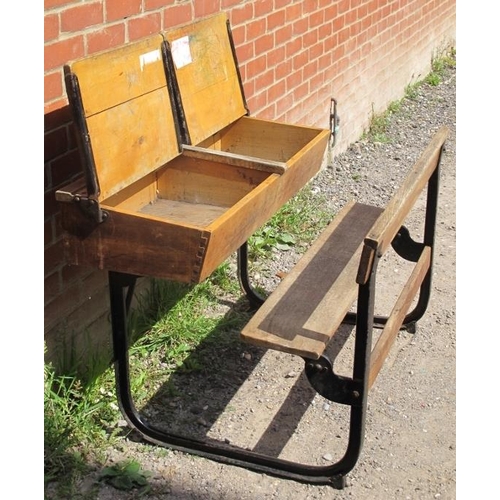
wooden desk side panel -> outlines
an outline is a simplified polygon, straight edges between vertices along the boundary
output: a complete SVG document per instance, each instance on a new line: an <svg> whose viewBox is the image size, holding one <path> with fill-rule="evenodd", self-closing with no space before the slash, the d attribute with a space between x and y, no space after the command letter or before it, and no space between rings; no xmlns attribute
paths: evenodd
<svg viewBox="0 0 500 500"><path fill-rule="evenodd" d="M209 233L196 228L175 225L158 219L117 211L103 207L108 213L108 217L102 224L96 225L88 220L73 203L64 203L62 207L62 218L63 226L66 231L64 235L64 245L65 257L68 264L87 266L100 269L111 270L142 276L149 276L189 283L197 279L203 255L210 238ZM73 233L74 228L78 228L78 234Z"/></svg>

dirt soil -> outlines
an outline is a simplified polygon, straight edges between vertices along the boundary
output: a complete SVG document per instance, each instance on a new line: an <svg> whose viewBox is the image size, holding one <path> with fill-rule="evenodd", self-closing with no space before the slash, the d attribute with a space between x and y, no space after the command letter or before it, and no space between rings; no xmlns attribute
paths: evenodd
<svg viewBox="0 0 500 500"><path fill-rule="evenodd" d="M454 69L439 86L422 85L414 99L404 101L400 109L393 117L388 131L389 143L360 140L334 159L313 181L314 193L328 196L331 209L336 212L351 198L377 205L384 206L436 131L444 124L451 129L442 161L436 247L432 293L429 308L414 333L401 331L369 395L365 440L360 458L342 490L283 479L144 443L132 432L119 448L109 451L109 464L135 457L144 469L152 472L150 492L140 498L189 500L322 499L452 499L456 497L455 462L455 310L455 212L455 100L456 82ZM338 460L344 454L348 424L348 408L332 403L315 393L303 373L303 362L300 358L235 342L212 353L211 368L200 373L180 373L173 379L178 395L171 398L160 392L143 410L150 420L169 422L170 431L223 441L228 444L314 465L324 465ZM382 267L376 310L385 315L407 269L400 260L388 259ZM256 272L256 281L270 288L280 280L275 275L286 270L298 259L294 252L282 252ZM334 341L328 352L338 372L347 374L352 350L352 328L345 327L338 336L346 345ZM137 491L123 492L101 482L95 494L97 472L81 483L81 493L94 491L92 498L110 500L138 498ZM422 236L419 221L425 207L421 199L408 224L415 238ZM229 296L221 301L221 308L239 307Z"/></svg>

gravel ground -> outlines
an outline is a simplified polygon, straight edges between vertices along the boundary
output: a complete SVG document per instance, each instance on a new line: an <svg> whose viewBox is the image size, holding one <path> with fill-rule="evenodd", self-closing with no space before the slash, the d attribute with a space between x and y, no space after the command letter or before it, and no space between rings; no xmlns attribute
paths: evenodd
<svg viewBox="0 0 500 500"><path fill-rule="evenodd" d="M437 245L431 303L415 334L401 332L370 394L364 447L357 465L348 476L346 488L337 491L328 486L314 486L281 479L142 443L129 437L120 448L109 451L109 464L135 456L144 469L152 472L151 491L142 498L153 499L213 500L296 499L452 499L456 497L455 462L455 275L455 133L456 87L455 70L450 69L444 81L437 86L422 85L414 99L404 101L392 119L387 134L392 140L386 144L361 139L335 158L313 181L313 192L328 198L330 210L337 212L351 197L372 204L384 206L436 131L444 124L451 129L442 163L437 231ZM262 350L238 344L214 357L214 373L180 375L176 382L189 398L166 399L158 397L144 410L152 417L167 417L172 431L187 432L310 464L327 464L343 455L347 425L347 409L330 403L312 391L302 373L303 361L285 354ZM97 471L80 484L82 495L103 500L137 498L137 492L121 492L103 483L96 486ZM389 259L383 267L388 277L377 304L383 314L388 306L392 288L406 271L402 264ZM286 252L269 264L262 277L264 286L274 287L276 271L284 271L295 262L297 254ZM341 374L353 350L349 339L338 358L338 368ZM408 224L419 232L418 217L424 209L420 202Z"/></svg>

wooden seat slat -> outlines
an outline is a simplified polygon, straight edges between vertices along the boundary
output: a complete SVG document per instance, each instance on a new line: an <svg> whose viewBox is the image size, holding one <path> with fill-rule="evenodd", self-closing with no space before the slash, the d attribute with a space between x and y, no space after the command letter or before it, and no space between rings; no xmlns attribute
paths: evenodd
<svg viewBox="0 0 500 500"><path fill-rule="evenodd" d="M363 241L367 233L381 214L382 208L351 202L341 211L313 244L243 329L241 335L244 341L313 359L317 359L322 353L356 298L357 290L356 277Z"/></svg>

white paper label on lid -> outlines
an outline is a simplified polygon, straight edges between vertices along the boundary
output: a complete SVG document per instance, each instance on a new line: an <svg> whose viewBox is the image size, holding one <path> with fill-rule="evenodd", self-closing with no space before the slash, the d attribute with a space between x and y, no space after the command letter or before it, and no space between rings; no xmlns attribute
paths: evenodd
<svg viewBox="0 0 500 500"><path fill-rule="evenodd" d="M172 42L172 55L174 63L177 69L179 69L191 63L192 59L189 42L189 36L185 36Z"/></svg>
<svg viewBox="0 0 500 500"><path fill-rule="evenodd" d="M143 71L144 67L148 64L154 63L155 62L161 59L160 49L156 49L156 50L140 55L140 63L141 71Z"/></svg>

